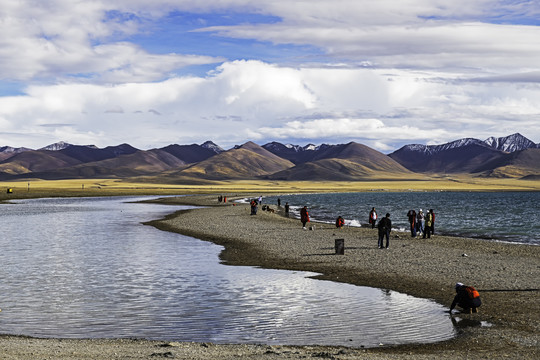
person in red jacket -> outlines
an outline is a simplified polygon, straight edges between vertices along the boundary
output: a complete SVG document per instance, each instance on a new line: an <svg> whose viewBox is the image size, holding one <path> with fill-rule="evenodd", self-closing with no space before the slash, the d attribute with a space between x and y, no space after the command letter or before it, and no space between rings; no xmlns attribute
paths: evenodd
<svg viewBox="0 0 540 360"><path fill-rule="evenodd" d="M310 221L309 214L307 210L307 206L305 206L301 209L300 214L300 218L302 223L303 229L306 229L306 223Z"/></svg>
<svg viewBox="0 0 540 360"><path fill-rule="evenodd" d="M377 220L377 214L375 208L373 207L369 214L369 224L371 224L373 229L375 227Z"/></svg>
<svg viewBox="0 0 540 360"><path fill-rule="evenodd" d="M336 228L342 228L344 225L344 221L343 217L339 216L338 217L336 220L336 224L335 222Z"/></svg>

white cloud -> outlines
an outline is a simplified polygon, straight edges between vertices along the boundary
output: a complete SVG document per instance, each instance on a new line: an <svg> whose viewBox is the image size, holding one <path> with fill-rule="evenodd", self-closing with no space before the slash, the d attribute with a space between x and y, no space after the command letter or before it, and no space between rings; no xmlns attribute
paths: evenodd
<svg viewBox="0 0 540 360"><path fill-rule="evenodd" d="M126 141L139 148L159 147L172 143L202 142L210 138L225 147L249 140L262 141L296 139L308 142L334 142L359 141L384 151L402 142L443 142L466 136L480 137L501 136L515 132L515 124L526 125L526 135L534 139L540 132L538 123L540 88L535 86L509 86L505 83L482 83L444 79L442 73L416 73L399 71L389 74L381 70L312 68L300 69L281 67L257 61L236 61L223 64L204 77L181 77L153 83L134 83L110 86L95 84L69 84L29 87L25 96L0 98L0 117L5 132L35 134L52 137L60 135L88 140L88 134L102 133L94 142L100 147ZM48 124L70 124L70 126L42 126Z"/></svg>
<svg viewBox="0 0 540 360"><path fill-rule="evenodd" d="M211 139L225 147L248 140L266 141L295 139L315 142L356 140L383 150L408 142L444 142L467 136L477 137L500 136L519 131L538 143L540 139L540 69L540 26L530 25L540 17L539 2L488 0L468 1L426 0L311 0L307 1L210 0L206 1L146 0L76 1L71 0L15 1L7 0L0 9L0 79L21 82L21 96L0 96L0 144L39 147L58 140L105 146L126 141L141 148ZM215 24L220 15L237 12L262 15L269 23L235 23L201 29L196 33L174 33L178 40L156 52L136 41L138 34L150 35L171 12L189 14L177 20ZM209 56L213 47L255 43L266 50L270 60L224 59L231 55ZM177 70L185 67L215 63L214 70L203 76L177 76ZM194 34L203 45L192 53L185 51L183 40Z"/></svg>
<svg viewBox="0 0 540 360"><path fill-rule="evenodd" d="M1 5L0 14L0 79L17 80L50 79L58 79L82 75L81 81L91 80L110 83L155 81L165 79L171 71L190 65L209 64L221 62L225 58L171 52L167 54L151 54L134 43L114 40L140 32L138 21L131 19L116 19L108 15L108 11L119 9L114 2L53 0L37 1L8 1L8 6ZM135 8L132 13L135 14L139 11Z"/></svg>

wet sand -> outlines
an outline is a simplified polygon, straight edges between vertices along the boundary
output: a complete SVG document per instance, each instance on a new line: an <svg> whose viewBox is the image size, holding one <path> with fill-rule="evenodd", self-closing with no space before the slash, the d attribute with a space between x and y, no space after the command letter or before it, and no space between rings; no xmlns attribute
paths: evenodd
<svg viewBox="0 0 540 360"><path fill-rule="evenodd" d="M449 306L454 294L453 284L458 281L475 286L480 292L483 303L478 314L458 314L463 320L457 328L458 335L452 340L434 344L417 344L361 349L309 346L300 347L256 345L219 345L204 343L171 343L141 340L82 340L38 339L9 336L0 337L0 353L4 359L145 359L149 358L214 359L296 359L313 357L343 359L396 359L466 358L486 359L507 358L534 359L539 357L540 247L434 235L432 239L411 238L407 233L393 233L389 250L378 250L376 230L368 228L349 228L337 229L330 224L311 223L315 230L302 230L299 220L284 218L273 204L274 213L259 210L257 216L250 216L249 205L218 204L214 195L163 199L165 203L200 205L208 207L179 212L159 221L148 223L164 230L173 231L223 245L225 249L220 256L225 263L232 265L248 265L270 268L320 272L320 278L398 291L418 297L427 298ZM335 255L334 242L336 238L345 238L345 255ZM492 326L476 326L481 322Z"/></svg>

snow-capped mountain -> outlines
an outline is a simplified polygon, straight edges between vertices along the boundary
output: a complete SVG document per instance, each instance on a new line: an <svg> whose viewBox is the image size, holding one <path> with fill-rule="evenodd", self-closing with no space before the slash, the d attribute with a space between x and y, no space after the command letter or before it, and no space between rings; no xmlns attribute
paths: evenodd
<svg viewBox="0 0 540 360"><path fill-rule="evenodd" d="M59 141L61 142L54 143L39 149L39 150L43 150L56 151L62 150L70 146L72 146L73 145L63 141Z"/></svg>
<svg viewBox="0 0 540 360"><path fill-rule="evenodd" d="M428 155L433 155L443 151L459 148L470 145L479 145L484 146L485 144L480 140L472 138L465 138L457 140L451 142L439 145L434 145L412 144L403 146L400 150L422 153Z"/></svg>
<svg viewBox="0 0 540 360"><path fill-rule="evenodd" d="M313 144L308 144L304 146L289 144L284 145L284 144L277 142L273 142L263 145L262 147L276 155L288 160L296 164L302 163L313 160L316 157L323 151L333 147L340 146L338 145L333 145L323 144L318 146Z"/></svg>
<svg viewBox="0 0 540 360"><path fill-rule="evenodd" d="M498 150L511 153L512 152L523 150L530 148L540 148L539 146L530 140L518 133L517 133L504 137L494 138L496 137L491 137L485 140L484 143L489 146Z"/></svg>
<svg viewBox="0 0 540 360"><path fill-rule="evenodd" d="M218 154L225 151L225 150L216 144L211 141L207 141L202 144L201 143L201 147L214 151L217 155Z"/></svg>
<svg viewBox="0 0 540 360"><path fill-rule="evenodd" d="M513 152L531 148L540 148L540 146L518 133L503 137L491 137L483 141L473 138L465 138L439 145L434 145L412 144L403 146L400 150L422 153L428 155L433 155L448 150L460 148L471 145L475 145L484 146L506 152Z"/></svg>
<svg viewBox="0 0 540 360"><path fill-rule="evenodd" d="M13 154L20 153L26 151L30 151L31 149L23 147L19 148L15 148L10 146L2 146L4 147L0 147L0 153Z"/></svg>
<svg viewBox="0 0 540 360"><path fill-rule="evenodd" d="M520 134L516 133L508 136L499 138L491 137L483 141L472 138L465 138L439 145L425 145L417 144L407 145L392 153L389 156L410 170L418 172L473 172L487 162L496 159L505 154L517 152L529 149L535 149L540 147Z"/></svg>

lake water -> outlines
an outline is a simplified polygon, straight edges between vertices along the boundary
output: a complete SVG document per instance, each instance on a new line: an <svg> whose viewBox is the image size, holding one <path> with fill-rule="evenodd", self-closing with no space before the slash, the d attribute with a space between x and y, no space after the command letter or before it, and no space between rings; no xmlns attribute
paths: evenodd
<svg viewBox="0 0 540 360"><path fill-rule="evenodd" d="M435 226L435 233L540 245L540 192L366 192L358 193L309 194L280 196L282 206L288 201L296 215L300 208L307 204L312 219L333 223L338 215L344 217L348 225L359 226L367 224L369 211L375 207L380 217L390 212L393 226L396 230L404 231L409 229L407 214L409 209L422 210L433 209L436 217ZM264 198L263 203L276 205L278 197Z"/></svg>
<svg viewBox="0 0 540 360"><path fill-rule="evenodd" d="M119 198L83 198L22 200L0 205L0 220L2 225L0 261L0 333L47 337L82 338L137 338L224 343L261 343L270 344L370 346L411 343L429 343L449 339L455 335L455 329L444 307L433 302L395 292L311 279L312 273L271 270L219 264L218 256L223 247L211 243L145 226L141 222L159 218L183 207L136 203L149 197L123 197Z"/></svg>

